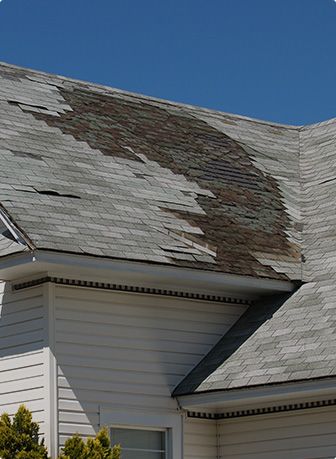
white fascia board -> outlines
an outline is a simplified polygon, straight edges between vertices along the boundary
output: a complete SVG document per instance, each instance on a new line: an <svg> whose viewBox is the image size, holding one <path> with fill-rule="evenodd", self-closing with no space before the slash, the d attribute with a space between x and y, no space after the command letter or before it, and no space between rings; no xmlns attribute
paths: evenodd
<svg viewBox="0 0 336 459"><path fill-rule="evenodd" d="M279 405L296 401L312 400L336 396L336 378L325 379L286 383L247 388L198 393L176 397L181 408L189 411L222 412L249 408L261 406Z"/></svg>
<svg viewBox="0 0 336 459"><path fill-rule="evenodd" d="M262 295L291 292L294 288L293 282L268 279L258 279L250 277L193 269L138 262L116 260L84 255L78 255L40 250L36 250L29 253L0 258L0 279L9 281L41 273L48 273L55 276L67 276L68 278L118 283L126 285L135 285L197 292L207 294L229 295L252 299Z"/></svg>

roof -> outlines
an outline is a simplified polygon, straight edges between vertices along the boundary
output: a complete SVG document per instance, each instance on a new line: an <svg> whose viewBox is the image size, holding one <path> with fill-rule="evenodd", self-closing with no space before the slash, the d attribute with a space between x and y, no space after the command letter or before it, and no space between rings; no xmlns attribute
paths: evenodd
<svg viewBox="0 0 336 459"><path fill-rule="evenodd" d="M276 383L314 379L336 376L336 214L335 209L336 185L336 119L324 123L300 129L301 201L301 212L303 221L302 242L302 258L303 285L293 294L288 297L271 297L251 306L241 318L200 363L175 390L175 395L189 394L195 392L226 390Z"/></svg>
<svg viewBox="0 0 336 459"><path fill-rule="evenodd" d="M299 167L299 136L296 128L271 124L194 107L171 103L65 78L1 64L0 69L0 201L3 209L34 248L211 270L228 273L283 280L301 278L300 246Z"/></svg>
<svg viewBox="0 0 336 459"><path fill-rule="evenodd" d="M283 126L137 95L97 85L0 64L0 203L5 224L0 231L0 255L5 256L16 251L42 249L184 267L264 278L301 281L303 285L290 297L271 297L251 306L245 314L177 388L174 395L328 376L336 374L336 269L335 216L334 203L336 192L336 120L304 127Z"/></svg>

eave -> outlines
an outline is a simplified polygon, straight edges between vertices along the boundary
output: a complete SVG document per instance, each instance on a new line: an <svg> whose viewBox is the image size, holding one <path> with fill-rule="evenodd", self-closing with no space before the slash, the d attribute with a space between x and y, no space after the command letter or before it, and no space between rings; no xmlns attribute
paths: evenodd
<svg viewBox="0 0 336 459"><path fill-rule="evenodd" d="M336 377L329 377L325 378L314 378L316 379L287 382L257 386L226 389L227 390L202 392L186 395L176 397L181 408L190 412L207 413L226 413L259 408L278 407L294 403L296 404L310 402L317 400L327 400L336 398Z"/></svg>
<svg viewBox="0 0 336 459"><path fill-rule="evenodd" d="M150 263L124 261L99 257L47 251L43 250L32 250L32 251L8 256L0 258L0 280L11 281L37 275L41 273L46 273L90 280L110 281L132 285L138 285L152 287L173 289L208 294L228 295L234 297L252 300L261 296L277 293L291 292L294 288L294 284L289 281L285 281L261 278L255 278L201 270L176 267Z"/></svg>

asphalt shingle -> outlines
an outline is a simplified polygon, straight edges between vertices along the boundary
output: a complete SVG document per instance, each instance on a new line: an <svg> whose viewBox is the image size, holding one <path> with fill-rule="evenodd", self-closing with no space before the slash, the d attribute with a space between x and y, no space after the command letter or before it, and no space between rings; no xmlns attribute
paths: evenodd
<svg viewBox="0 0 336 459"><path fill-rule="evenodd" d="M301 278L298 222L301 217L298 203L299 175L298 137L296 128L278 126L196 108L160 101L91 84L1 64L0 72L0 184L0 203L36 248L84 253L115 258L141 260L274 279L297 279Z"/></svg>

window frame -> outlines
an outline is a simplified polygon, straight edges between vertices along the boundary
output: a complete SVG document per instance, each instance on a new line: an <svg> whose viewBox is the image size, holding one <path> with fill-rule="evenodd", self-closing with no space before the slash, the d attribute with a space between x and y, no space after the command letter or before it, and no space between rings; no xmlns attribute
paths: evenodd
<svg viewBox="0 0 336 459"><path fill-rule="evenodd" d="M102 408L100 410L100 426L107 426L110 430L112 427L119 428L145 430L157 430L166 432L166 459L183 459L183 418L182 414L148 413L125 411L119 408L114 411Z"/></svg>
<svg viewBox="0 0 336 459"><path fill-rule="evenodd" d="M140 426L129 425L125 426L115 425L111 425L109 426L109 430L110 436L113 429L113 428L120 429L142 431L160 432L165 434L164 436L165 442L164 455L165 459L172 459L171 450L171 429L169 428L155 428L147 426L140 427Z"/></svg>

